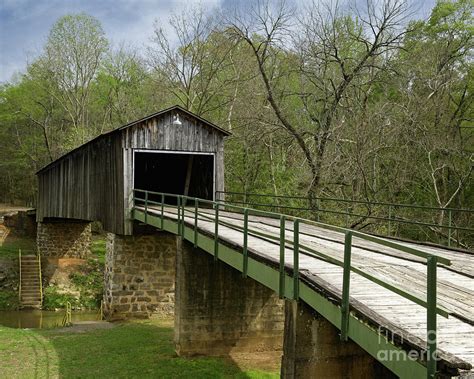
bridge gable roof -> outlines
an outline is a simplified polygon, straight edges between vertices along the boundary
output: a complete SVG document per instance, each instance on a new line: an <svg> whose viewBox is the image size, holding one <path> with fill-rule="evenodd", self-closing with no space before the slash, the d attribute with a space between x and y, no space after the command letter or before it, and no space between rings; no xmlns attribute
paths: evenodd
<svg viewBox="0 0 474 379"><path fill-rule="evenodd" d="M217 132L222 135L223 138L231 135L231 133L209 121L189 111L178 105L173 106L149 115L142 118L121 126L98 136L85 143L66 153L55 160L49 163L36 172L37 175L41 173L49 168L59 161L60 161L71 155L75 152L80 150L86 146L97 141L98 140L111 135L124 131L124 130L137 125L154 118L159 117L168 113L178 111L182 113L195 119L201 123L209 127Z"/></svg>

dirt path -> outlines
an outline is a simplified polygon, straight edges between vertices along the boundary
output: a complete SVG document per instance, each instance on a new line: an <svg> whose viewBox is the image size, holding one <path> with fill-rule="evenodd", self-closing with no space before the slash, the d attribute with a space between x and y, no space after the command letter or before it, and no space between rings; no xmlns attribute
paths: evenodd
<svg viewBox="0 0 474 379"><path fill-rule="evenodd" d="M116 323L112 323L105 321L81 321L79 322L75 322L72 326L59 328L54 330L55 333L83 333L88 332L93 330L106 329L110 329L120 325Z"/></svg>
<svg viewBox="0 0 474 379"><path fill-rule="evenodd" d="M0 216L7 213L18 211L23 211L31 209L31 207L20 206L3 203L0 203Z"/></svg>

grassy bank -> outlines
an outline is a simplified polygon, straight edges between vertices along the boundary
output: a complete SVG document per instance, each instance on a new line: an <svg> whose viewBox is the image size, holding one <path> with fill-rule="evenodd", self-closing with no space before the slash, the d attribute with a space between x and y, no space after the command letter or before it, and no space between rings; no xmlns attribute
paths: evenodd
<svg viewBox="0 0 474 379"><path fill-rule="evenodd" d="M66 302L70 302L75 309L94 309L99 307L102 298L103 286L103 275L105 260L105 247L106 243L104 235L93 235L91 250L91 255L85 264L77 268L76 272L72 272L67 280L62 286L52 285L45 286L43 290L43 309L49 310L64 309ZM0 246L0 310L13 310L18 308L18 293L19 279L17 270L18 262L18 252L20 248L23 254L36 254L36 242L33 238L14 236L10 234ZM7 272L3 276L2 272Z"/></svg>
<svg viewBox="0 0 474 379"><path fill-rule="evenodd" d="M76 268L75 272L71 272L68 277L67 281L63 281L61 286L51 284L44 289L43 309L50 310L61 309L65 307L68 301L74 309L98 309L103 296L104 269L105 263L105 236L101 235L94 235L92 240L91 249L91 256L84 264ZM70 290L64 290L65 285Z"/></svg>
<svg viewBox="0 0 474 379"><path fill-rule="evenodd" d="M13 236L9 235L0 247L0 258L5 258L18 259L19 250L21 250L23 254L35 254L36 250L36 243L35 239L27 237L21 237Z"/></svg>
<svg viewBox="0 0 474 379"><path fill-rule="evenodd" d="M29 254L35 251L35 243L34 239L21 237L14 237L9 235L4 241L0 241L0 310L12 310L18 308L18 286L19 282L18 273L18 254L20 248L25 254Z"/></svg>
<svg viewBox="0 0 474 379"><path fill-rule="evenodd" d="M80 333L57 330L25 330L0 327L0 360L2 368L2 377L11 378L111 378L262 378L277 378L279 374L259 371L251 367L240 367L230 359L206 358L183 359L175 356L172 340L173 336L172 324L171 320L153 320L155 321L138 322L123 324L111 329L97 330Z"/></svg>

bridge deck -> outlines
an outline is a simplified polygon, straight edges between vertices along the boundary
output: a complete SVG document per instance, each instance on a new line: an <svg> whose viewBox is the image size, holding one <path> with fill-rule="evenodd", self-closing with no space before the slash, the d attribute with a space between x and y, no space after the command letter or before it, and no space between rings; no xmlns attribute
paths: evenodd
<svg viewBox="0 0 474 379"><path fill-rule="evenodd" d="M438 349L442 363L448 367L463 369L469 369L474 363L474 254L409 243L404 243L418 249L450 259L453 263L450 267L438 267L438 305L450 312L450 318L445 318L438 315ZM351 273L350 305L353 310L373 321L394 335L402 338L405 344L423 349L426 347L426 309L399 295L355 273ZM423 260L398 250L354 237L352 253L352 265L382 280L426 300L426 265ZM342 260L344 252L344 234L309 225L300 225L300 256L299 260L300 276L322 290L329 297L340 299L342 290L343 268L324 260L305 255L305 246ZM219 240L241 249L243 245L243 233L231 226L243 228L243 218L242 214L220 211L219 216ZM254 235L248 235L248 252L271 264L278 263L280 254L278 241ZM281 234L279 220L258 216L249 216L249 228L277 237ZM207 209L200 209L198 227L200 231L212 236L215 230L214 211ZM288 246L285 250L285 267L290 271L293 266L293 249ZM194 226L194 208L186 208L184 221L189 226ZM165 208L164 217L171 220L177 220L176 208ZM293 236L292 223L286 224L286 240L292 240ZM148 207L148 214L161 215L160 207Z"/></svg>

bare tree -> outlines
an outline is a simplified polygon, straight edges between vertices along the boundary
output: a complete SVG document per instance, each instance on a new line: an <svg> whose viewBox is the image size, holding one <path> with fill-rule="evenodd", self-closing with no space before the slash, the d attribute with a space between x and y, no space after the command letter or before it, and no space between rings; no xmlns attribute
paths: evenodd
<svg viewBox="0 0 474 379"><path fill-rule="evenodd" d="M219 22L217 18L208 14L200 6L190 9L179 15L175 14L168 20L172 31L171 38L156 20L153 42L155 46L148 50L151 64L157 74L156 80L167 82L169 88L183 107L201 115L216 109L222 105L222 90L224 82L218 79L219 73L225 66L230 64L227 58L233 46L222 34L218 32Z"/></svg>
<svg viewBox="0 0 474 379"><path fill-rule="evenodd" d="M337 125L342 122L341 115L351 90L358 86L368 86L367 73L372 76L385 68L384 62L389 58L391 52L398 49L406 30L401 28L406 20L408 10L404 0L385 0L380 7L376 7L369 1L364 15L360 11L355 18L344 12L338 5L321 5L315 2L306 10L307 16L301 18L299 28L292 24L294 12L282 2L276 7L272 7L269 2L261 2L251 10L250 16L236 15L229 23L235 36L248 44L258 65L259 72L266 89L268 101L281 124L295 139L303 153L311 173L311 179L307 189L310 199L314 199L321 183L323 164L327 145ZM299 83L294 88L282 87L279 77L291 77ZM293 52L281 47L292 39ZM299 106L296 110L295 103Z"/></svg>

